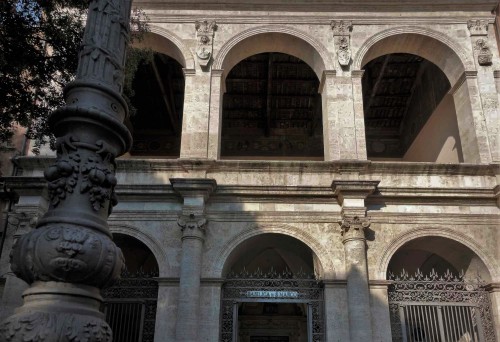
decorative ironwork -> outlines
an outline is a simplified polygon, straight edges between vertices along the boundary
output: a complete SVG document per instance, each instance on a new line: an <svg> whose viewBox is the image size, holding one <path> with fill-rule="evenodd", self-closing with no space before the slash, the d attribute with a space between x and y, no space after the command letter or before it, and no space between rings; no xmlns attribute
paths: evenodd
<svg viewBox="0 0 500 342"><path fill-rule="evenodd" d="M496 341L492 317L491 304L488 292L484 288L484 283L479 279L466 279L462 273L458 275L448 271L440 275L434 269L426 276L419 270L413 275L408 274L404 269L399 276L389 273L389 280L393 281L389 288L389 303L393 341L426 341L430 340L443 342L452 341L470 341L491 342Z"/></svg>
<svg viewBox="0 0 500 342"><path fill-rule="evenodd" d="M225 281L222 288L221 327L221 342L236 342L234 336L235 324L237 320L235 313L235 306L239 303L251 301L272 302L294 302L307 303L308 307L308 321L310 322L308 328L308 333L313 342L320 342L324 341L324 313L323 286L322 282L313 275L300 271L296 273L286 270L282 272L278 272L272 269L268 272L264 272L258 269L254 272L248 272L245 268L240 272L230 272Z"/></svg>
<svg viewBox="0 0 500 342"><path fill-rule="evenodd" d="M145 272L141 270L134 273L126 271L122 273L121 278L112 287L108 288L103 291L104 303L103 310L106 316L106 320L111 327L114 333L114 340L122 342L153 342L154 338L157 303L158 291L158 285L154 278L158 276L158 272Z"/></svg>

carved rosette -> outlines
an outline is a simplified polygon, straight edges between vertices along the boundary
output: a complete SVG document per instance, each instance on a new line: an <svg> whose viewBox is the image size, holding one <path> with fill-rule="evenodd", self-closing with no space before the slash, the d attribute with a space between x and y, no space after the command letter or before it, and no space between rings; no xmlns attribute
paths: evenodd
<svg viewBox="0 0 500 342"><path fill-rule="evenodd" d="M353 26L351 21L332 21L331 26L333 33L334 38L334 42L336 49L338 63L342 66L348 66L351 60L352 53L350 46L350 33Z"/></svg>
<svg viewBox="0 0 500 342"><path fill-rule="evenodd" d="M204 68L207 67L210 62L212 56L213 50L213 41L217 25L215 21L203 20L205 21L196 21L195 26L196 32L197 46L196 53L200 66Z"/></svg>
<svg viewBox="0 0 500 342"><path fill-rule="evenodd" d="M351 217L353 218L348 217L344 217L341 221L338 222L341 228L342 232L341 232L343 239L343 244L350 240L356 239L357 240L365 240L365 229L369 227L371 223L366 219L362 220L357 216Z"/></svg>

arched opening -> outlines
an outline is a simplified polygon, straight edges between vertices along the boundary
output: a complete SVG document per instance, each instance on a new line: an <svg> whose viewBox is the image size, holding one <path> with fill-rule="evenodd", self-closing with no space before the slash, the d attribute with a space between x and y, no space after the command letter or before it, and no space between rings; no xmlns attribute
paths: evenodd
<svg viewBox="0 0 500 342"><path fill-rule="evenodd" d="M113 234L114 243L122 250L126 268L118 282L102 292L104 303L102 309L108 323L112 328L114 341L133 342L139 341L153 342L154 337L158 291L158 284L153 278L158 276L158 263L150 249L142 242L132 237L121 234Z"/></svg>
<svg viewBox="0 0 500 342"><path fill-rule="evenodd" d="M241 243L229 256L224 267L225 280L222 295L222 320L221 339L226 340L247 342L274 341L324 341L323 316L323 296L322 285L315 275L320 273L320 266L316 256L309 247L297 239L282 234L262 234L248 239Z"/></svg>
<svg viewBox="0 0 500 342"><path fill-rule="evenodd" d="M389 263L388 272L398 275L404 270L410 274L414 274L419 270L424 274L429 274L433 270L440 274L444 274L449 270L454 274L462 273L468 278L474 278L479 277L485 281L490 281L491 277L489 271L483 261L468 247L456 241L447 238L435 236L428 236L414 239L404 244L392 257Z"/></svg>
<svg viewBox="0 0 500 342"><path fill-rule="evenodd" d="M449 93L451 86L446 74L437 65L422 57L407 53L392 53L375 58L364 66L365 71L362 82L367 149L368 158L372 160L396 160L412 162L431 162L454 163L463 162L462 148L453 95Z"/></svg>
<svg viewBox="0 0 500 342"><path fill-rule="evenodd" d="M275 52L267 52L254 55L242 60L231 69L225 80L225 93L223 97L221 143L221 159L323 160L323 137L321 96L318 92L319 80L313 69L301 59L287 54Z"/></svg>
<svg viewBox="0 0 500 342"><path fill-rule="evenodd" d="M485 264L471 249L456 241L447 238L435 236L427 236L414 239L404 244L391 258L388 269L388 278L391 282L388 293L393 341L495 341L492 312L489 294L484 288L485 282L491 280L490 274Z"/></svg>
<svg viewBox="0 0 500 342"><path fill-rule="evenodd" d="M133 136L133 145L128 156L133 157L147 157L178 158L180 154L180 147L184 99L185 83L183 69L186 65L186 61L182 52L174 43L158 34L152 33L146 33L140 41L134 43L133 47L128 50L124 91L129 103L130 117L126 123Z"/></svg>

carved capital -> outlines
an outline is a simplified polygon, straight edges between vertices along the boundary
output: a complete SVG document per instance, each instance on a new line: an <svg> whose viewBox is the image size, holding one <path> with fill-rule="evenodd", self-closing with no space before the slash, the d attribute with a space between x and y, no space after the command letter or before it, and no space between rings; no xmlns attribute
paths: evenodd
<svg viewBox="0 0 500 342"><path fill-rule="evenodd" d="M488 20L484 20L477 19L473 20L469 20L467 23L467 26L469 30L471 36L486 36L488 33Z"/></svg>
<svg viewBox="0 0 500 342"><path fill-rule="evenodd" d="M493 53L492 53L488 43L485 39L479 38L475 43L474 50L477 52L478 64L482 66L488 66L492 64Z"/></svg>
<svg viewBox="0 0 500 342"><path fill-rule="evenodd" d="M207 67L210 62L212 56L213 50L213 41L217 25L215 21L203 20L205 21L196 21L195 24L197 44L196 54L201 67Z"/></svg>
<svg viewBox="0 0 500 342"><path fill-rule="evenodd" d="M203 233L205 232L207 221L206 217L203 215L197 215L193 213L187 215L181 215L178 219L178 224L185 235L188 235L192 233L196 233L199 231Z"/></svg>
<svg viewBox="0 0 500 342"><path fill-rule="evenodd" d="M341 232L343 239L343 244L350 240L355 239L360 239L365 240L365 229L369 227L370 223L368 219L364 218L363 220L356 216L353 217L345 217L337 223L341 226Z"/></svg>

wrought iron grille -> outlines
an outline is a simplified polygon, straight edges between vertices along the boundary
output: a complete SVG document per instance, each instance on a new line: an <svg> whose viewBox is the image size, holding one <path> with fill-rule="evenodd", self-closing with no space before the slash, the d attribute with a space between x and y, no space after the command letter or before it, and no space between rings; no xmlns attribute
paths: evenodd
<svg viewBox="0 0 500 342"><path fill-rule="evenodd" d="M308 309L308 326L309 342L324 342L324 316L323 283L312 275L307 275L302 272L294 274L289 271L279 273L271 269L268 273L258 270L252 274L244 270L238 273L231 272L226 279L222 287L221 320L221 342L237 342L237 317L238 303L257 301L264 302L307 303Z"/></svg>
<svg viewBox="0 0 500 342"><path fill-rule="evenodd" d="M123 342L153 342L154 337L158 290L158 283L152 278L158 276L157 272L149 273L140 271L135 273L124 272L118 282L111 287L104 290L103 295L104 301L103 310L106 320L113 330L113 340Z"/></svg>
<svg viewBox="0 0 500 342"><path fill-rule="evenodd" d="M434 270L427 276L418 270L414 276L410 276L404 269L400 276L390 275L389 279L393 281L389 288L389 303L393 341L414 342L422 341L451 342L496 342L492 316L491 305L488 292L484 290L484 284L478 280L466 280L463 275L454 275L449 271L442 275L438 275Z"/></svg>

